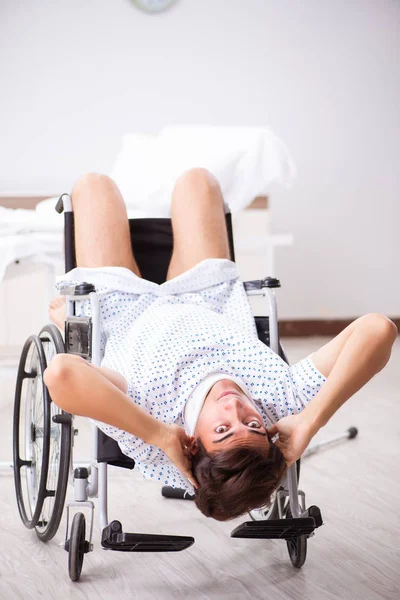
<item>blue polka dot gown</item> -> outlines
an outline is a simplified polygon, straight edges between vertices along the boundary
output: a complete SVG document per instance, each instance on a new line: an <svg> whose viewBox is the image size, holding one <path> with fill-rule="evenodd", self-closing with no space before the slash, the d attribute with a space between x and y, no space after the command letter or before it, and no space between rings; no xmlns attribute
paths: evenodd
<svg viewBox="0 0 400 600"><path fill-rule="evenodd" d="M209 373L218 371L240 378L251 395L267 427L285 416L300 412L319 390L326 379L317 370L309 357L290 367L275 353L258 339L251 307L234 262L226 259L206 259L188 271L160 285L137 277L133 272L123 267L77 268L56 279L61 280L87 281L93 283L99 296L101 325L101 365L121 373L128 382L128 397L157 420L184 427L183 408L192 391ZM117 441L123 453L133 458L144 477L166 485L193 490L190 484L161 450L126 432L103 423L95 422L99 428ZM86 301L77 303L76 315L90 315L90 304Z"/></svg>

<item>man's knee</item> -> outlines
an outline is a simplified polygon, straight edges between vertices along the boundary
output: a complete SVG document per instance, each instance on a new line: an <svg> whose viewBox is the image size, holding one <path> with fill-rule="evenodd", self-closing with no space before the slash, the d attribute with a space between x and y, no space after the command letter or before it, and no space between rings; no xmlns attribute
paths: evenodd
<svg viewBox="0 0 400 600"><path fill-rule="evenodd" d="M211 172L204 168L196 167L187 170L180 175L175 184L175 190L184 189L185 193L195 192L200 196L211 196L216 194L221 195L219 183L215 176Z"/></svg>
<svg viewBox="0 0 400 600"><path fill-rule="evenodd" d="M47 386L50 386L52 382L57 381L64 380L70 373L72 368L78 363L84 362L83 358L79 356L70 354L59 353L52 358L44 372L44 381Z"/></svg>
<svg viewBox="0 0 400 600"><path fill-rule="evenodd" d="M97 173L86 173L79 178L76 182L73 188L72 194L73 200L80 197L89 191L109 188L111 187L115 187L115 182L109 177L105 175Z"/></svg>

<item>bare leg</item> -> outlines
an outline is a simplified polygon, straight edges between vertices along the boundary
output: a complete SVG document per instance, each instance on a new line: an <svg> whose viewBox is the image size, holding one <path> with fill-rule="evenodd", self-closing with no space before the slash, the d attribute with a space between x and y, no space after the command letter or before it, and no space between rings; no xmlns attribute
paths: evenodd
<svg viewBox="0 0 400 600"><path fill-rule="evenodd" d="M173 192L171 210L174 241L174 248L167 276L167 280L171 279L191 268L206 258L225 258L230 259L228 236L226 226L223 198L217 181L206 169L197 168L184 172L177 181Z"/></svg>
<svg viewBox="0 0 400 600"><path fill-rule="evenodd" d="M76 259L78 267L122 266L132 271L140 277L140 272L133 255L131 244L128 218L125 203L114 181L107 176L95 174L87 174L79 179L72 191L72 200L74 215ZM61 296L56 298L50 303L49 310L50 319L63 331L65 317L65 298Z"/></svg>
<svg viewBox="0 0 400 600"><path fill-rule="evenodd" d="M122 266L131 270L140 277L140 272L132 253L128 218L125 203L114 181L107 176L94 174L88 174L77 181L72 193L72 201L74 213L76 257L78 267Z"/></svg>
<svg viewBox="0 0 400 600"><path fill-rule="evenodd" d="M312 360L315 366L327 379L313 401L305 409L311 413L313 402L324 406L324 425L335 411L383 368L390 358L392 346L397 336L397 327L391 320L382 315L376 314L367 314L354 321L329 343L325 345L312 355Z"/></svg>

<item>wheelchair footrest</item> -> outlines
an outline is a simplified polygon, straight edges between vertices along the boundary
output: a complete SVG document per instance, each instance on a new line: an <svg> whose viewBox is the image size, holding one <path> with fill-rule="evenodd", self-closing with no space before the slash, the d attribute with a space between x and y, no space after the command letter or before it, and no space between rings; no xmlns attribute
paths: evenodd
<svg viewBox="0 0 400 600"><path fill-rule="evenodd" d="M271 539L291 539L296 538L302 535L308 535L312 533L316 527L315 519L311 517L291 518L272 520L246 522L234 529L231 533L231 537L238 538Z"/></svg>
<svg viewBox="0 0 400 600"><path fill-rule="evenodd" d="M118 521L112 521L108 526L103 529L101 543L104 548L109 550L131 552L162 552L181 551L191 546L195 542L194 538L185 536L161 535L134 533L122 533L122 524Z"/></svg>

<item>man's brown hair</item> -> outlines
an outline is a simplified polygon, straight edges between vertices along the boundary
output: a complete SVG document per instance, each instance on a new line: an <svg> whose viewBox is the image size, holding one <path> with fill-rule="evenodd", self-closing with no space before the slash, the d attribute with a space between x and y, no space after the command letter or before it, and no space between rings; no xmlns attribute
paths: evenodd
<svg viewBox="0 0 400 600"><path fill-rule="evenodd" d="M227 450L209 453L205 449L199 437L197 438L198 450L192 460L192 469L199 486L195 491L195 503L203 514L220 521L230 520L256 508L259 508L269 502L271 494L278 486L287 469L286 461L280 449L271 442L267 458L265 450L257 447L243 446L231 448Z"/></svg>

